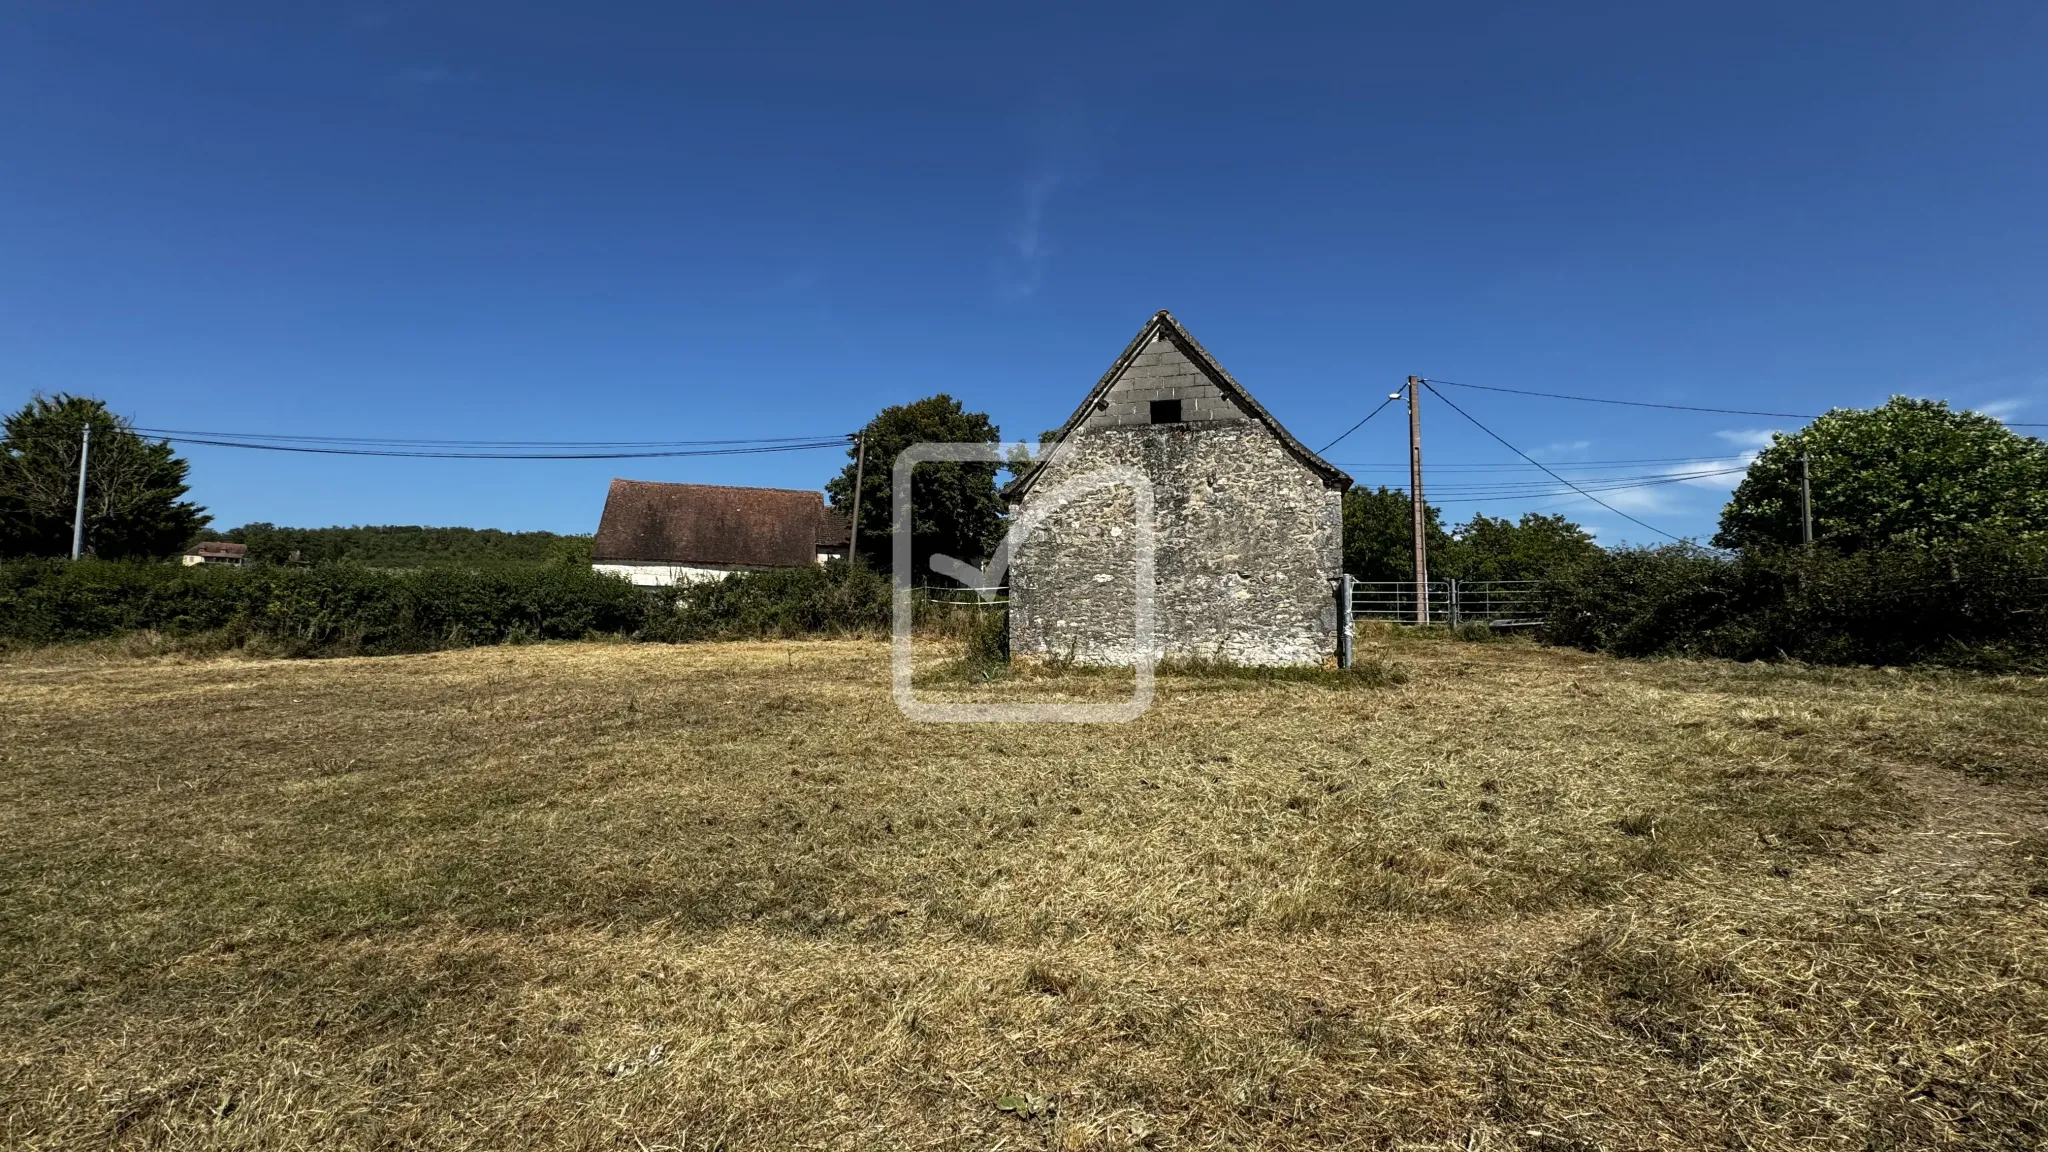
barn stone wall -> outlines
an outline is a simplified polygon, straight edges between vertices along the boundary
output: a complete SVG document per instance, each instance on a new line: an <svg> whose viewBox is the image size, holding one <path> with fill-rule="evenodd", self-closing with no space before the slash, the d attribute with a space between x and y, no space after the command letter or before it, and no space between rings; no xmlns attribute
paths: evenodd
<svg viewBox="0 0 2048 1152"><path fill-rule="evenodd" d="M1321 663L1335 654L1337 626L1333 584L1341 565L1341 494L1289 453L1264 426L1239 415L1231 419L1156 426L1110 420L1083 424L1060 446L1025 496L1024 509L1053 496L1063 483L1108 465L1134 465L1151 479L1155 501L1155 657L1195 657L1266 666ZM1020 657L1067 657L1090 665L1134 664L1134 498L1126 488L1098 492L1056 512L1019 547L1010 568L1011 652ZM1112 399L1127 386L1147 387L1155 376L1121 381Z"/></svg>

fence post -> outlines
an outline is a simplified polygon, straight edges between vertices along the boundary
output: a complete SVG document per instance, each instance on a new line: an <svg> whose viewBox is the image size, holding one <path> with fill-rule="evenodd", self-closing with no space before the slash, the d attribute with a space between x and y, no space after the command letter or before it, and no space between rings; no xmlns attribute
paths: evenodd
<svg viewBox="0 0 2048 1152"><path fill-rule="evenodd" d="M1354 597L1355 580L1350 574L1340 575L1338 592L1339 610L1338 665L1340 669L1349 669L1353 663Z"/></svg>
<svg viewBox="0 0 2048 1152"><path fill-rule="evenodd" d="M1449 610L1449 625L1454 629L1458 627L1461 621L1460 581L1453 579L1448 582Z"/></svg>

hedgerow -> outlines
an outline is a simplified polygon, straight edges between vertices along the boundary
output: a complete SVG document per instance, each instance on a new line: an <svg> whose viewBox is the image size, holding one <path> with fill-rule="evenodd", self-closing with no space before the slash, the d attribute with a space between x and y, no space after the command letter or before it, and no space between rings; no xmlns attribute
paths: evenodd
<svg viewBox="0 0 2048 1152"><path fill-rule="evenodd" d="M1928 663L1997 671L2048 671L2048 540L1984 533L1940 545L1904 542L1847 553L1826 549L1752 549L1730 556L1687 547L1615 550L1551 579L1548 638L1554 642L1627 656L1678 655L1754 660L1793 659L1822 664L1907 665Z"/></svg>
<svg viewBox="0 0 2048 1152"><path fill-rule="evenodd" d="M576 564L387 570L352 565L219 567L89 561L25 561L0 564L0 642L35 645L97 639L144 631L175 637L213 636L230 646L253 645L283 655L387 654L479 645L612 636L628 639L674 641L866 631L888 626L887 581L863 569L811 568L742 574L722 582L681 588L643 589Z"/></svg>

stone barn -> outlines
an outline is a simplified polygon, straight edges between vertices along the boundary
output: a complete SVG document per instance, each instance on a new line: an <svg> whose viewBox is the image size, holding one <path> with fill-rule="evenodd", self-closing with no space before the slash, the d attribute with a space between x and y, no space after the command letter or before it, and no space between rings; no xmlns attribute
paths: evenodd
<svg viewBox="0 0 2048 1152"><path fill-rule="evenodd" d="M1135 662L1135 497L1128 486L1101 489L1064 504L1060 489L1106 466L1132 466L1151 481L1154 503L1154 657L1216 659L1247 665L1312 665L1335 659L1338 639L1336 583L1341 572L1342 498L1352 479L1295 440L1169 313L1162 310L1149 320L1028 469L1004 490L1013 516L1044 517L1017 546L1009 567L1011 651L1020 658L1063 657L1091 665L1128 665Z"/></svg>

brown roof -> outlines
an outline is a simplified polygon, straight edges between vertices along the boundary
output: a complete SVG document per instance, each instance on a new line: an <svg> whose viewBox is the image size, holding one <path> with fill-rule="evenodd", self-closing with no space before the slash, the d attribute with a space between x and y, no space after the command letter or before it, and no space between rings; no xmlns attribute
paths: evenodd
<svg viewBox="0 0 2048 1152"><path fill-rule="evenodd" d="M724 564L771 567L814 564L820 548L845 548L849 534L844 521L827 509L819 491L647 482L613 479L593 547L593 560L604 563L643 563Z"/></svg>
<svg viewBox="0 0 2048 1152"><path fill-rule="evenodd" d="M242 543L214 541L199 543L188 551L185 555L246 558L247 546Z"/></svg>

